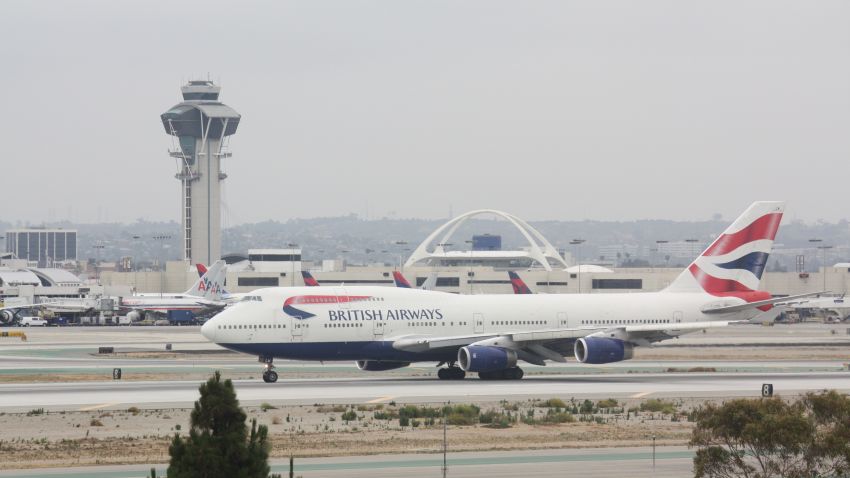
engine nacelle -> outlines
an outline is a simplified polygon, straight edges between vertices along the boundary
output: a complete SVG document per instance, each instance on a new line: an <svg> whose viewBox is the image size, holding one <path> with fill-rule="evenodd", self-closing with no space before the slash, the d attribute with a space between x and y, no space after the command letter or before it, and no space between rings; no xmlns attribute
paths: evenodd
<svg viewBox="0 0 850 478"><path fill-rule="evenodd" d="M360 360L355 363L361 371L383 371L401 368L409 366L410 362L392 362L378 361Z"/></svg>
<svg viewBox="0 0 850 478"><path fill-rule="evenodd" d="M576 359L581 363L598 364L602 364L627 360L633 358L634 352L632 344L618 339L599 337L585 337L578 339L575 343L574 350Z"/></svg>
<svg viewBox="0 0 850 478"><path fill-rule="evenodd" d="M11 324L14 318L14 313L10 310L0 310L0 324Z"/></svg>
<svg viewBox="0 0 850 478"><path fill-rule="evenodd" d="M473 346L462 347L458 352L458 362L462 370L469 372L486 372L503 370L515 367L517 362L517 354L515 351L498 347L488 346Z"/></svg>

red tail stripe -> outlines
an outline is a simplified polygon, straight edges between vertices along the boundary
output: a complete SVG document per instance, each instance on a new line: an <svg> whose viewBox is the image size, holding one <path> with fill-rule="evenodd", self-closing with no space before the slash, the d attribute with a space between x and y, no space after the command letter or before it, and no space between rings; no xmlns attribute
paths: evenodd
<svg viewBox="0 0 850 478"><path fill-rule="evenodd" d="M736 249L742 245L753 241L767 239L772 241L775 237L782 217L782 213L770 213L759 218L743 229L735 233L721 235L706 251L703 256L716 256L726 254Z"/></svg>
<svg viewBox="0 0 850 478"><path fill-rule="evenodd" d="M393 275L395 280L402 284L408 286L406 287L411 287L411 286L407 279L399 272L394 270Z"/></svg>
<svg viewBox="0 0 850 478"><path fill-rule="evenodd" d="M771 295L769 292L750 289L739 282L732 280L722 279L709 275L694 264L689 267L689 270L700 285L707 293L719 297L735 297L740 298L748 302L753 302L770 299ZM771 304L759 307L760 310L766 311L772 309Z"/></svg>
<svg viewBox="0 0 850 478"><path fill-rule="evenodd" d="M752 292L753 290L734 280L722 279L709 275L701 269L694 263L689 268L689 270L700 285L706 292L713 294L727 292Z"/></svg>

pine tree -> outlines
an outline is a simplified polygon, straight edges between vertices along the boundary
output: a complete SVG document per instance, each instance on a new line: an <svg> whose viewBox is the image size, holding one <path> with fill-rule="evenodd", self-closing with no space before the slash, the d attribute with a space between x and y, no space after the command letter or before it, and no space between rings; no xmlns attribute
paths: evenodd
<svg viewBox="0 0 850 478"><path fill-rule="evenodd" d="M268 456L270 445L267 439L267 427L263 425L257 426L256 420L252 421L250 436L245 423L246 415L239 405L231 380L221 381L220 373L216 371L213 377L199 387L200 399L196 401L191 415L189 436L184 439L176 433L169 450L171 460L167 473L167 478L267 478L269 473Z"/></svg>

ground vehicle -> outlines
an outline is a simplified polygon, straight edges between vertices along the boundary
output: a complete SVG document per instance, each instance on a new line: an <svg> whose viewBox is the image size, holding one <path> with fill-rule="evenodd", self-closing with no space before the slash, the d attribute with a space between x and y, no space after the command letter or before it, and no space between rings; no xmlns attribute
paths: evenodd
<svg viewBox="0 0 850 478"><path fill-rule="evenodd" d="M25 316L20 319L20 325L25 327L36 326L47 326L47 321L39 317L31 316Z"/></svg>

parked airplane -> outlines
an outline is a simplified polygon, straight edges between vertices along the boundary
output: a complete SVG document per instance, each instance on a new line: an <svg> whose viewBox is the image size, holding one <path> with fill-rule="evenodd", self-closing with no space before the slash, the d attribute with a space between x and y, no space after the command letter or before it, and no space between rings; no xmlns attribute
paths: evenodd
<svg viewBox="0 0 850 478"><path fill-rule="evenodd" d="M320 293L308 288L266 288L247 294L242 301L216 315L202 327L203 336L226 348L257 356L265 365L264 382L276 382L273 358L305 360L355 360L360 370L379 371L404 367L413 362L431 361L449 365L438 372L440 379L461 379L469 372L477 372L481 379L520 379L523 375L519 360L543 366L546 360L565 362L565 355L573 355L581 363L600 364L630 359L635 346L646 345L687 333L749 319L776 303L796 297L774 298L767 292L757 290L784 208L784 202L755 202L663 291L651 293L575 294L465 295L412 289L377 287L326 287Z"/></svg>
<svg viewBox="0 0 850 478"><path fill-rule="evenodd" d="M516 272L510 271L508 273L513 288L514 294L531 294L533 293L523 280L519 276Z"/></svg>
<svg viewBox="0 0 850 478"><path fill-rule="evenodd" d="M316 287L320 286L319 282L314 278L310 272L306 271L301 271L302 276L303 280L305 286L312 287Z"/></svg>
<svg viewBox="0 0 850 478"><path fill-rule="evenodd" d="M223 290L225 260L219 260L214 263L195 283L190 289L181 294L161 294L151 293L137 294L131 297L122 298L118 304L119 310L127 312L151 312L164 314L171 310L186 310L198 313L211 309L224 307L226 305L222 298Z"/></svg>
<svg viewBox="0 0 850 478"><path fill-rule="evenodd" d="M404 276L401 272L397 271L393 271L393 276L394 282L396 287L401 288L405 288L409 289L413 287L408 280ZM437 278L437 273L430 273L422 284L418 289L425 290L431 290L435 287Z"/></svg>

